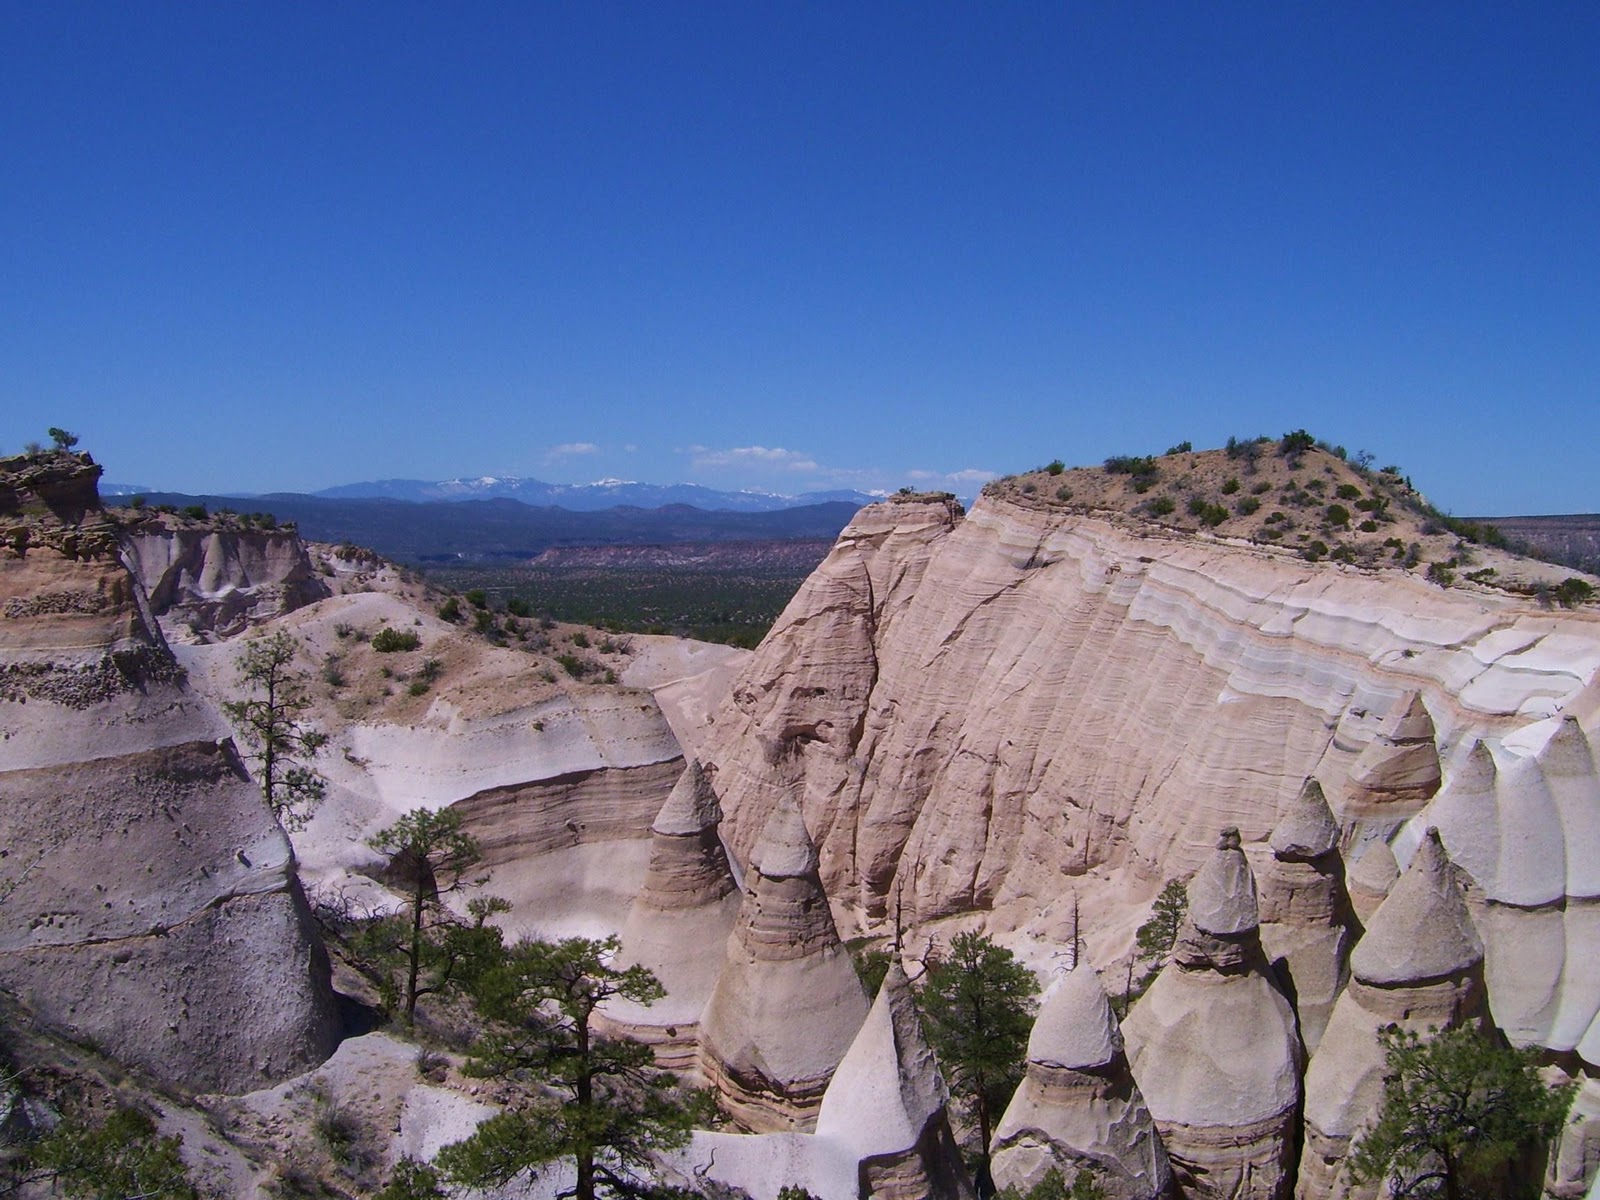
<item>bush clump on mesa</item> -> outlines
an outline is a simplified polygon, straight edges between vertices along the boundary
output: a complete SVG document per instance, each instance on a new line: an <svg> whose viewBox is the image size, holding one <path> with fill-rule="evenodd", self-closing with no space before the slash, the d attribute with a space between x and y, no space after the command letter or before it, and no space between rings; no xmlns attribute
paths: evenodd
<svg viewBox="0 0 1600 1200"><path fill-rule="evenodd" d="M375 651L382 653L403 652L417 649L420 645L420 638L415 632L384 628L373 635L370 644Z"/></svg>

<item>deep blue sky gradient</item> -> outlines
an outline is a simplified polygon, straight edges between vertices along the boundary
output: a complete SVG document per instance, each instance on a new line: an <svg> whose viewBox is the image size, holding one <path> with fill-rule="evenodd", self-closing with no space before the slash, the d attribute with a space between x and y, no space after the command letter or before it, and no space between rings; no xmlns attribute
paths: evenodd
<svg viewBox="0 0 1600 1200"><path fill-rule="evenodd" d="M786 490L926 482L971 494L982 474L1299 428L1402 465L1439 505L1459 513L1600 511L1600 5L1586 4L212 4L10 3L0 8L0 444L9 453L53 423L76 429L113 478L189 490L290 490L386 476L525 475L565 482L609 476Z"/></svg>

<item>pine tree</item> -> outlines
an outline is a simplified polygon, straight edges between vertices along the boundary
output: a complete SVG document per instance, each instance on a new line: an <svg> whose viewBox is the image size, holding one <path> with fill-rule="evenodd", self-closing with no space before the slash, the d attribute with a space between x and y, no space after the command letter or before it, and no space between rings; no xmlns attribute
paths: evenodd
<svg viewBox="0 0 1600 1200"><path fill-rule="evenodd" d="M445 905L443 897L465 885L485 883L486 876L469 880L464 873L482 858L477 842L461 830L461 814L452 808L434 812L419 807L368 839L369 846L390 857L392 868L405 879L408 906L404 915L372 923L355 940L354 953L382 971L397 960L404 982L394 990L395 1001L401 1005L406 1026L414 1024L418 997L446 990L500 951L499 932L486 924L489 916L509 910L507 902L495 897L476 897L467 905L471 921L463 922Z"/></svg>
<svg viewBox="0 0 1600 1200"><path fill-rule="evenodd" d="M977 1128L979 1139L977 1177L981 1192L994 1194L989 1169L989 1150L994 1124L1021 1080L1026 1067L1026 1048L1036 1007L1037 981L1024 965L985 934L970 932L956 935L946 956L929 966L918 993L925 1029L957 1104Z"/></svg>
<svg viewBox="0 0 1600 1200"><path fill-rule="evenodd" d="M1441 1197L1450 1200L1509 1196L1501 1175L1523 1152L1559 1131L1576 1086L1550 1090L1540 1081L1534 1054L1504 1046L1470 1026L1424 1038L1414 1031L1391 1026L1380 1033L1385 1056L1384 1089L1377 1120L1357 1142L1348 1161L1352 1180L1371 1184L1387 1177L1390 1194L1397 1198Z"/></svg>
<svg viewBox="0 0 1600 1200"><path fill-rule="evenodd" d="M327 743L327 735L310 727L300 719L311 703L304 687L306 675L294 669L297 645L287 632L281 629L249 640L236 663L239 684L252 694L247 698L223 703L223 707L257 766L257 775L264 799L276 818L291 832L302 829L325 795L325 782L309 763Z"/></svg>
<svg viewBox="0 0 1600 1200"><path fill-rule="evenodd" d="M198 1193L189 1179L181 1154L181 1136L159 1136L153 1119L134 1107L120 1107L96 1125L65 1119L55 1130L28 1149L28 1181L50 1180L63 1195L81 1200L196 1200Z"/></svg>
<svg viewBox="0 0 1600 1200"><path fill-rule="evenodd" d="M655 977L639 965L620 970L609 965L618 941L571 938L558 942L524 941L508 951L503 965L487 973L476 988L480 1012L490 1020L489 1028L471 1051L470 1072L519 1085L520 1097L465 1140L443 1148L435 1163L453 1183L472 1188L502 1187L524 1171L563 1159L571 1162L576 1173L575 1200L679 1193L651 1187L642 1174L659 1152L685 1146L695 1121L711 1115L702 1098L680 1092L670 1077L654 1068L651 1048L635 1041L599 1036L590 1026L596 1010L613 997L647 1005L665 994Z"/></svg>

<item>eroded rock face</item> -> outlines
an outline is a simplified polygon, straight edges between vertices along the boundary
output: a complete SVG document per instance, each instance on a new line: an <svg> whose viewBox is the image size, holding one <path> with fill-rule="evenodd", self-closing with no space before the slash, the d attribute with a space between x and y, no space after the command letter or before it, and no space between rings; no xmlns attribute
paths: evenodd
<svg viewBox="0 0 1600 1200"><path fill-rule="evenodd" d="M1235 828L1224 831L1215 854L1189 885L1189 909L1173 957L1123 1023L1130 1064L1167 1151L1178 1186L1184 1196L1241 1200L1276 1200L1288 1193L1303 1056L1293 1010L1274 982L1260 948L1253 880Z"/></svg>
<svg viewBox="0 0 1600 1200"><path fill-rule="evenodd" d="M1116 518L1038 510L987 496L962 520L946 505L897 500L863 509L751 659L701 746L724 804L729 849L742 860L778 797L795 790L820 844L829 891L883 917L898 889L908 918L920 921L988 906L1020 926L1060 891L1060 876L1131 869L1147 880L1197 869L1218 826L1236 823L1250 843L1267 838L1283 797L1312 775L1323 782L1335 813L1377 788L1420 805L1433 748L1422 718L1453 746L1472 733L1504 735L1579 703L1600 670L1600 627L1501 597L1436 588L1405 574L1364 573L1192 538L1168 538Z"/></svg>
<svg viewBox="0 0 1600 1200"><path fill-rule="evenodd" d="M1451 858L1480 889L1473 918L1486 946L1485 973L1494 1020L1514 1043L1577 1051L1591 1067L1600 1061L1600 977L1593 952L1600 934L1600 785L1590 739L1571 715L1534 731L1544 736L1476 743L1419 820L1435 825Z"/></svg>
<svg viewBox="0 0 1600 1200"><path fill-rule="evenodd" d="M1055 1166L1069 1182L1082 1170L1091 1169L1108 1200L1150 1200L1171 1194L1172 1174L1163 1145L1129 1067L1116 1021L1094 969L1082 965L1057 980L1045 997L1029 1041L1027 1073L996 1128L991 1169L997 1186L1029 1190Z"/></svg>
<svg viewBox="0 0 1600 1200"><path fill-rule="evenodd" d="M817 1136L847 1146L857 1159L861 1194L885 1200L970 1200L975 1194L948 1122L948 1091L922 1029L905 973L897 958L892 960L878 995L850 1049L840 1063L823 1098L816 1129Z"/></svg>
<svg viewBox="0 0 1600 1200"><path fill-rule="evenodd" d="M1390 1024L1420 1032L1449 1029L1480 1019L1484 1012L1483 947L1471 919L1454 869L1435 830L1428 830L1408 868L1379 907L1351 956L1351 980L1337 1003L1306 1076L1305 1141L1296 1193L1299 1200L1320 1200L1345 1193L1344 1159L1352 1140L1376 1108L1382 1093L1384 1063L1379 1031Z"/></svg>
<svg viewBox="0 0 1600 1200"><path fill-rule="evenodd" d="M753 1133L813 1129L827 1084L864 1022L869 1004L839 937L818 874L818 858L794 799L789 797L772 813L751 861L743 900L714 989L701 1020L701 1073L717 1090L723 1107L737 1124Z"/></svg>
<svg viewBox="0 0 1600 1200"><path fill-rule="evenodd" d="M191 692L157 631L148 622L137 585L107 545L91 554L79 538L70 553L32 542L23 554L0 552L0 839L5 897L0 933L0 979L45 1025L98 1044L170 1085L207 1090L241 1090L304 1070L329 1054L339 1034L325 956L301 895L290 846L234 754L216 710ZM95 507L73 508L92 525Z"/></svg>
<svg viewBox="0 0 1600 1200"><path fill-rule="evenodd" d="M121 552L126 565L143 586L154 614L175 626L227 636L330 595L330 591L314 571L305 547L294 532L282 530L234 530L168 527L155 523L131 527L121 537Z"/></svg>

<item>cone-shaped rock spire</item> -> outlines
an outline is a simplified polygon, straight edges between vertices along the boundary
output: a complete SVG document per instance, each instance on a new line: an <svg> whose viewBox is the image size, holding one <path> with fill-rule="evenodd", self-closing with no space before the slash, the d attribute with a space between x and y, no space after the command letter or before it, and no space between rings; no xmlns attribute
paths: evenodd
<svg viewBox="0 0 1600 1200"><path fill-rule="evenodd" d="M1222 831L1217 851L1201 868L1188 889L1189 902L1188 913L1195 926L1202 932L1222 936L1240 935L1255 929L1259 923L1259 914L1252 873L1242 851L1238 828L1230 826Z"/></svg>
<svg viewBox="0 0 1600 1200"><path fill-rule="evenodd" d="M922 1028L905 973L895 956L866 1019L823 1096L816 1134L848 1146L858 1159L862 1194L885 1200L966 1200L975 1195L947 1120L948 1091Z"/></svg>
<svg viewBox="0 0 1600 1200"><path fill-rule="evenodd" d="M1273 830L1269 842L1274 855L1281 860L1312 862L1335 850L1339 843L1340 827L1328 804L1321 785L1313 778L1308 778Z"/></svg>
<svg viewBox="0 0 1600 1200"><path fill-rule="evenodd" d="M691 757L652 825L652 832L666 836L695 836L716 828L722 818L720 806L707 774L698 760Z"/></svg>
<svg viewBox="0 0 1600 1200"><path fill-rule="evenodd" d="M1477 1019L1483 1014L1483 947L1469 916L1454 867L1445 853L1437 829L1428 829L1409 866L1377 909L1351 957L1351 980L1339 999L1306 1075L1305 1142L1297 1191L1300 1200L1326 1200L1346 1189L1341 1170L1352 1139L1375 1110L1381 1096L1385 1063L1378 1031L1391 1024L1422 1032L1431 1028L1448 1029Z"/></svg>
<svg viewBox="0 0 1600 1200"><path fill-rule="evenodd" d="M1350 779L1354 789L1350 802L1361 811L1414 811L1440 788L1441 774L1433 721L1419 693L1412 692L1403 698L1393 723L1364 748L1351 769Z"/></svg>
<svg viewBox="0 0 1600 1200"><path fill-rule="evenodd" d="M1178 1185L1185 1196L1221 1200L1277 1200L1286 1193L1303 1054L1293 1010L1272 977L1261 950L1253 879L1235 829L1225 829L1215 853L1190 884L1189 910L1172 959L1123 1022L1130 1063L1167 1150Z"/></svg>
<svg viewBox="0 0 1600 1200"><path fill-rule="evenodd" d="M1091 1169L1108 1200L1152 1200L1169 1192L1173 1176L1161 1140L1129 1068L1119 1029L1095 971L1082 965L1059 978L1046 994L1029 1040L1027 1073L996 1129L992 1166L996 1185L1027 1191L1055 1166L1070 1183L1079 1170Z"/></svg>
<svg viewBox="0 0 1600 1200"><path fill-rule="evenodd" d="M725 944L741 902L717 829L722 815L713 789L699 762L690 760L653 823L650 856L641 890L631 905L621 933L620 963L643 966L653 972L666 990L666 997L647 1007L614 1001L598 1019L601 1025L654 1046L659 1065L680 1071L695 1065L699 1019L713 988Z"/></svg>
<svg viewBox="0 0 1600 1200"><path fill-rule="evenodd" d="M1352 914L1343 883L1343 864L1337 850L1341 830L1316 779L1308 779L1275 826L1269 841L1273 854L1264 864L1261 880L1261 938L1265 952L1282 980L1287 978L1299 1014L1301 1035L1308 1052L1315 1048L1348 975L1348 955L1353 936Z"/></svg>
<svg viewBox="0 0 1600 1200"><path fill-rule="evenodd" d="M794 797L787 794L770 816L752 857L746 892L726 948L725 960L701 1021L701 1071L718 1090L724 1107L738 1124L754 1132L812 1129L827 1083L861 1027L869 1004L835 927L817 869L817 856Z"/></svg>
<svg viewBox="0 0 1600 1200"><path fill-rule="evenodd" d="M1469 971L1483 961L1483 945L1470 918L1460 887L1437 830L1427 830L1406 873L1400 877L1352 955L1351 964L1355 976L1364 983L1382 988L1437 980Z"/></svg>

